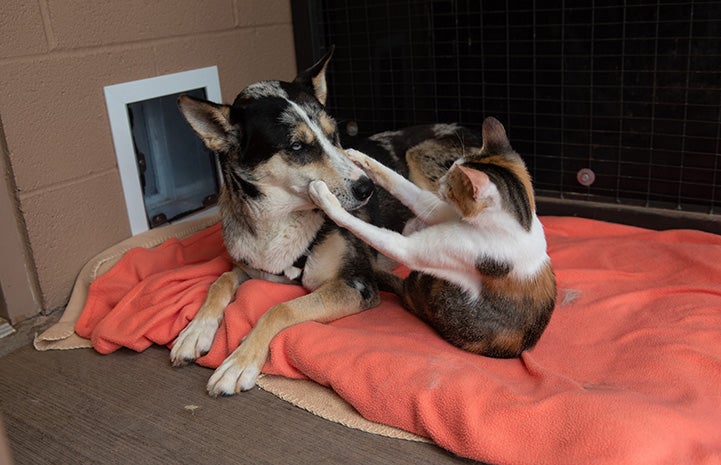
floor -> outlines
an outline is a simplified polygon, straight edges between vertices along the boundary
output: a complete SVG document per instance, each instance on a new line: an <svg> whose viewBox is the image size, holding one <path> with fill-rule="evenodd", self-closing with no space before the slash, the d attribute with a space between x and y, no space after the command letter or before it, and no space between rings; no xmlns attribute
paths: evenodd
<svg viewBox="0 0 721 465"><path fill-rule="evenodd" d="M432 444L392 439L348 428L317 417L257 388L237 396L214 399L206 395L204 386L211 370L196 366L174 369L169 365L167 348L154 347L140 354L125 350L104 356L87 349L41 352L26 346L0 358L0 410L15 464L205 464L431 464L470 464L475 462L457 457Z"/></svg>

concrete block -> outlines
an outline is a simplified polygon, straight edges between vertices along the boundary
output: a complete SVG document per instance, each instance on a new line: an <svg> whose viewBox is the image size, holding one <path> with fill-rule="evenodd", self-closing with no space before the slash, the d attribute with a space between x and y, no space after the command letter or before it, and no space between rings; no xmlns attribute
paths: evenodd
<svg viewBox="0 0 721 465"><path fill-rule="evenodd" d="M133 42L228 29L234 27L233 0L205 0L201 2L194 1L158 0L127 0L123 1L103 0L89 2L84 0L66 0L58 2L48 2L51 23L59 48L74 48Z"/></svg>
<svg viewBox="0 0 721 465"><path fill-rule="evenodd" d="M19 191L25 193L60 182L77 179L114 167L116 162L106 109L103 86L155 76L152 50L147 47L123 51L51 56L32 61L23 60L8 63L0 74L0 88L9 90L0 94L0 106L10 157Z"/></svg>
<svg viewBox="0 0 721 465"><path fill-rule="evenodd" d="M242 1L236 2L236 12L239 26L252 26L276 24L292 24L291 5L290 0L265 0L263 1Z"/></svg>
<svg viewBox="0 0 721 465"><path fill-rule="evenodd" d="M45 53L49 48L47 41L39 2L32 2L25 0L3 0L0 10L0 58L4 58Z"/></svg>
<svg viewBox="0 0 721 465"><path fill-rule="evenodd" d="M24 212L30 246L33 251L45 310L55 309L66 303L78 272L89 259L104 250L130 236L130 231L124 205L118 171L111 170L101 174L54 188L44 190L19 199Z"/></svg>
<svg viewBox="0 0 721 465"><path fill-rule="evenodd" d="M290 25L242 29L226 32L206 35L202 37L184 38L166 42L155 47L159 74L166 74L214 65L218 65L220 82L223 99L226 103L231 103L239 91L252 82L269 79L289 80L295 78L295 56L292 29Z"/></svg>

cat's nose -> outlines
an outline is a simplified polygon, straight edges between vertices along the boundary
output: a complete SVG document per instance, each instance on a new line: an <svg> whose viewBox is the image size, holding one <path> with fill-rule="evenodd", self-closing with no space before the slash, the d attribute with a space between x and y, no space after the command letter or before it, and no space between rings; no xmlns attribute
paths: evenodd
<svg viewBox="0 0 721 465"><path fill-rule="evenodd" d="M367 200L374 192L374 184L367 176L363 176L356 180L353 184L351 188L352 193L356 200L361 201Z"/></svg>

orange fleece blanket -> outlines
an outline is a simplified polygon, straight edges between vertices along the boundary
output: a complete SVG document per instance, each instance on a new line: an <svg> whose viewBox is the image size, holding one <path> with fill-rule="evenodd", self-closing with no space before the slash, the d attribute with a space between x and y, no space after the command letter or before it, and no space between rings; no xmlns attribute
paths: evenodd
<svg viewBox="0 0 721 465"><path fill-rule="evenodd" d="M264 372L294 378L308 378L332 388L367 418L425 436L457 454L495 464L640 464L721 464L721 236L686 229L661 232L577 218L545 217L543 221L559 288L559 302L549 325L536 347L518 359L498 360L465 353L443 341L430 328L402 309L396 297L385 293L379 307L327 324L309 322L287 329L274 339ZM86 306L76 326L77 334L91 339L96 350L105 354L125 346L140 352L152 344L169 345L198 309L210 284L231 266L217 225L182 240L170 240L153 249L132 249L116 265L92 284ZM209 353L197 362L210 368L219 365L269 306L304 294L303 288L251 280L241 285Z"/></svg>

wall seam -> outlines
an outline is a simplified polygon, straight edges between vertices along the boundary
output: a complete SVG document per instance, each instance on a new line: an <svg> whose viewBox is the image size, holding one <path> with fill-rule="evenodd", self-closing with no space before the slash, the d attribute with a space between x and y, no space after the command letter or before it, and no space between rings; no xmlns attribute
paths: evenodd
<svg viewBox="0 0 721 465"><path fill-rule="evenodd" d="M75 178L66 179L52 184L35 189L31 189L24 193L18 193L17 198L21 201L31 199L37 196L58 190L60 190L73 185L78 184L104 176L109 174L118 173L118 169L115 167L110 168L87 175Z"/></svg>
<svg viewBox="0 0 721 465"><path fill-rule="evenodd" d="M40 10L43 23L43 27L45 34L48 46L51 51L56 49L58 45L56 36L52 27L52 22L48 4L47 5L47 0L38 0L38 3Z"/></svg>
<svg viewBox="0 0 721 465"><path fill-rule="evenodd" d="M196 38L201 39L216 35L228 34L244 30L252 31L256 31L260 29L268 29L283 26L292 26L292 23L284 22L282 23L276 23L260 25L251 25L239 27L235 27L197 33L183 34L159 38L143 40L121 42L112 44L78 47L63 49L55 49L49 52L0 58L0 66L12 63L35 63L40 59L53 58L58 59L83 57L89 54L109 52L115 52L125 50L141 49L171 43L179 39Z"/></svg>
<svg viewBox="0 0 721 465"><path fill-rule="evenodd" d="M234 28L239 28L239 21L240 19L238 11L238 0L232 0L233 18Z"/></svg>

